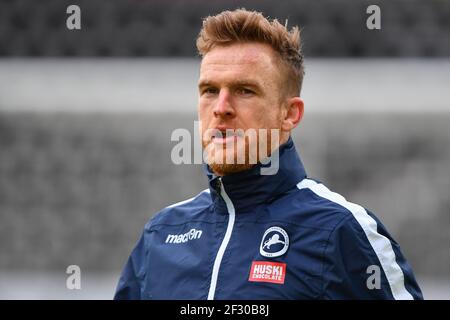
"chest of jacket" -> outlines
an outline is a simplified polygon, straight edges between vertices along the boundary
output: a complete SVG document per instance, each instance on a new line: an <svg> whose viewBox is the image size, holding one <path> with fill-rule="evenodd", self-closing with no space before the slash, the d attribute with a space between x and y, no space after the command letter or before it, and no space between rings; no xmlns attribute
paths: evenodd
<svg viewBox="0 0 450 320"><path fill-rule="evenodd" d="M236 214L230 234L229 215L216 214L214 219L191 221L177 225L162 225L152 227L145 235L148 245L144 263L146 271L142 295L148 299L206 299L214 281L214 299L314 299L319 294L321 287L322 260L320 254L323 250L328 232L301 226L285 221L262 219L257 219L258 213ZM229 236L226 247L222 248L228 230ZM219 265L217 263L217 256L222 253Z"/></svg>

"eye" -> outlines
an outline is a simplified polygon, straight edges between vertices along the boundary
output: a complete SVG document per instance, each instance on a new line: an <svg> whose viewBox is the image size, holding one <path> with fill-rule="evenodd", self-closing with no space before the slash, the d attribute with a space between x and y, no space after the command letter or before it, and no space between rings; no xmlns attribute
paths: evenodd
<svg viewBox="0 0 450 320"><path fill-rule="evenodd" d="M245 96L252 95L254 94L254 91L250 89L246 88L238 88L237 91L238 94L243 95L247 95Z"/></svg>
<svg viewBox="0 0 450 320"><path fill-rule="evenodd" d="M202 94L206 94L211 95L218 94L219 90L217 88L213 87L206 87L206 88L202 90Z"/></svg>

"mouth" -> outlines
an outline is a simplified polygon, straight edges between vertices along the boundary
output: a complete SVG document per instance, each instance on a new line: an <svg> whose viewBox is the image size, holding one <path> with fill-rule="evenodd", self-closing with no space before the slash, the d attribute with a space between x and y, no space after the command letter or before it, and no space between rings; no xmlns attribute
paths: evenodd
<svg viewBox="0 0 450 320"><path fill-rule="evenodd" d="M238 138L242 137L242 133L239 131L243 131L231 128L214 128L213 130L212 128L211 141L215 144L228 144L238 140Z"/></svg>

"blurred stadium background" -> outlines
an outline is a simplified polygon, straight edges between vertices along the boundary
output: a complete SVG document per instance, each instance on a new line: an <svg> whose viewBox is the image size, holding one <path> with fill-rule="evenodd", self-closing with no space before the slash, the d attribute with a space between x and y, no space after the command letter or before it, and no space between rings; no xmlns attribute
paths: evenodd
<svg viewBox="0 0 450 320"><path fill-rule="evenodd" d="M112 299L119 274L145 223L156 211L170 204L190 197L206 187L206 180L199 165L174 165L170 159L172 130L183 127L193 132L196 115L196 86L199 60L195 51L195 38L201 26L201 18L225 9L244 7L302 26L306 68L303 96L306 103L306 114L294 137L310 176L321 180L348 199L371 209L380 217L404 249L427 299L450 299L450 0L335 1L331 0L235 1L122 1L0 0L0 299ZM66 28L66 7L77 3L81 8L82 30L71 31ZM366 7L375 3L381 7L381 30L367 30L366 25ZM73 264L81 266L81 290L66 290L66 267Z"/></svg>

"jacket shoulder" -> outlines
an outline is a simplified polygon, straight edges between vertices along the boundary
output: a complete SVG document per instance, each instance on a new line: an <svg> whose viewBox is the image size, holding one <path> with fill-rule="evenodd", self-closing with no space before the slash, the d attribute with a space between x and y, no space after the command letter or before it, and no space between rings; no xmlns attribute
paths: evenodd
<svg viewBox="0 0 450 320"><path fill-rule="evenodd" d="M322 218L325 216L330 216L332 222L328 224L333 231L336 227L346 220L349 225L356 222L366 231L376 223L373 218L374 216L372 212L360 205L349 201L344 197L338 193L332 191L323 184L311 179L304 179L296 186L302 193L301 197L305 198L305 205L314 208L322 213Z"/></svg>
<svg viewBox="0 0 450 320"><path fill-rule="evenodd" d="M211 203L211 198L209 189L206 189L201 192L195 196L186 200L179 202L173 204L166 207L155 214L148 222L145 227L146 231L147 230L158 225L176 225L185 223L201 217L202 213L210 207Z"/></svg>
<svg viewBox="0 0 450 320"><path fill-rule="evenodd" d="M296 187L290 191L287 195L272 203L271 208L275 215L279 216L279 212L283 212L283 217L289 221L303 227L317 229L330 232L336 228L341 222L353 216L346 199L340 195L331 191L322 184L310 179L305 179L298 183ZM360 210L364 210L361 206L355 205Z"/></svg>

